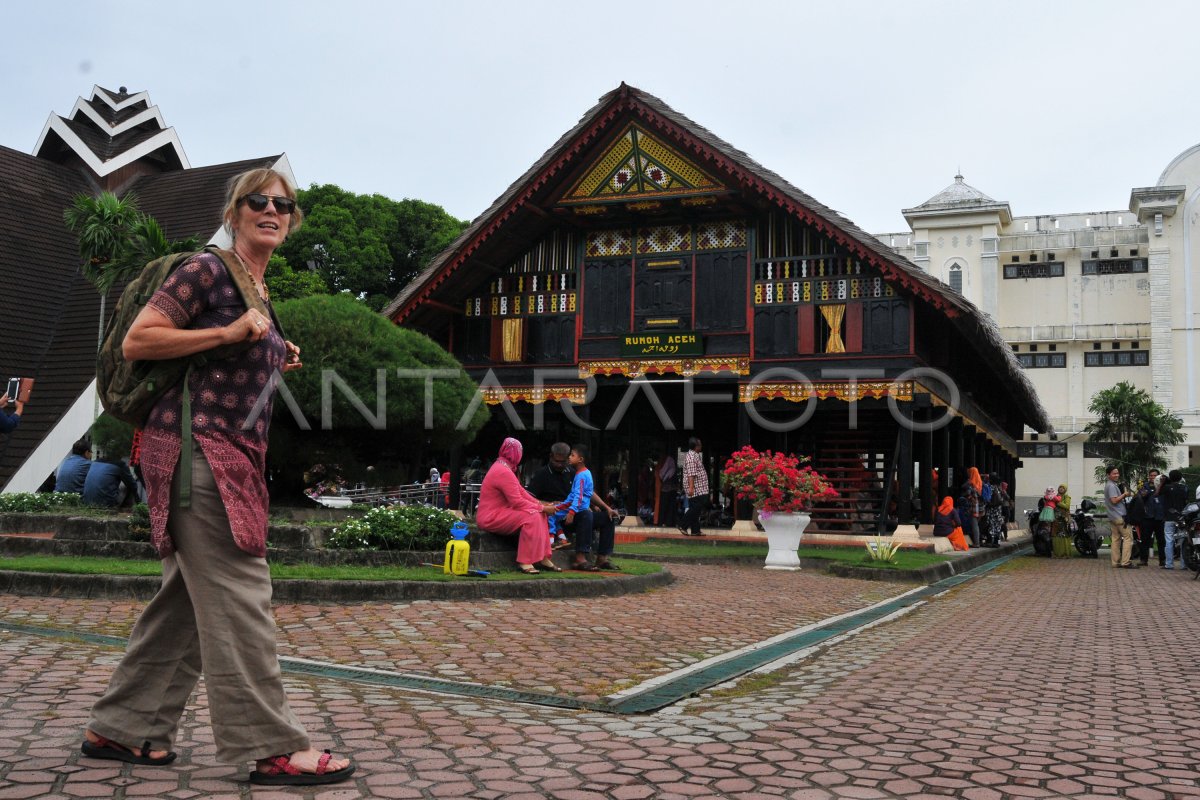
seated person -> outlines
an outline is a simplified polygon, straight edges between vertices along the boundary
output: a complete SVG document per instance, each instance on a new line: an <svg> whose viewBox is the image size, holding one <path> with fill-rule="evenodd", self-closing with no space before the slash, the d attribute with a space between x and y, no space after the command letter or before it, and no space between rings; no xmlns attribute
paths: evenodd
<svg viewBox="0 0 1200 800"><path fill-rule="evenodd" d="M137 498L137 489L133 477L128 467L124 462L106 457L93 462L87 473L83 488L82 497L85 504L95 506L117 508L125 504L127 499Z"/></svg>
<svg viewBox="0 0 1200 800"><path fill-rule="evenodd" d="M481 529L498 535L518 536L516 559L520 571L530 574L539 574L540 568L552 571L562 571L552 561L547 518L554 510L553 504L540 502L520 485L515 473L523 457L523 448L520 442L510 437L502 443L498 457L485 475L482 483L475 521Z"/></svg>
<svg viewBox="0 0 1200 800"><path fill-rule="evenodd" d="M962 527L962 520L952 498L946 496L936 511L933 528L932 535L937 536L949 536L957 528Z"/></svg>
<svg viewBox="0 0 1200 800"><path fill-rule="evenodd" d="M56 472L54 491L82 494L86 477L92 465L90 445L86 438L82 438L73 444L72 451L60 464Z"/></svg>
<svg viewBox="0 0 1200 800"><path fill-rule="evenodd" d="M593 492L587 505L575 513L572 521L564 521L564 528L575 533L575 554L571 568L586 571L597 571L603 569L619 569L610 559L615 543L615 517L620 516ZM529 481L529 490L537 499L558 504L564 502L571 495L576 473L568 463L573 449L565 443L559 442L552 446L549 461L546 466L536 471ZM587 562L592 550L593 538L598 534L597 563L593 566Z"/></svg>

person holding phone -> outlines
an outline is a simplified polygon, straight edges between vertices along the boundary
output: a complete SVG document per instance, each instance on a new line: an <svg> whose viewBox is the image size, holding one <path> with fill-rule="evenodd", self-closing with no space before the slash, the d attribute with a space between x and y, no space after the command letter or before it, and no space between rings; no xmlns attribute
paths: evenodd
<svg viewBox="0 0 1200 800"><path fill-rule="evenodd" d="M15 406L15 413L7 411L10 403L10 394L6 390L5 394L0 395L0 433L8 433L16 429L20 422L21 415L23 414L24 404L19 398L19 394L14 391L13 402ZM14 383L10 380L10 386Z"/></svg>

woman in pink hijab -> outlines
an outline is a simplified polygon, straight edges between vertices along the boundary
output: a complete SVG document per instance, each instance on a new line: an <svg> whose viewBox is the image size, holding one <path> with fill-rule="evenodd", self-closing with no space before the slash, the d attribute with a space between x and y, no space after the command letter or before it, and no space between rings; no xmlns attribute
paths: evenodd
<svg viewBox="0 0 1200 800"><path fill-rule="evenodd" d="M543 503L535 498L522 487L515 473L524 453L520 441L510 437L504 440L497 459L489 469L482 482L476 514L476 523L482 529L494 534L519 536L516 560L521 570L528 574L537 574L540 568L557 572L562 570L551 561L552 549L548 528L547 515L555 511L555 503Z"/></svg>

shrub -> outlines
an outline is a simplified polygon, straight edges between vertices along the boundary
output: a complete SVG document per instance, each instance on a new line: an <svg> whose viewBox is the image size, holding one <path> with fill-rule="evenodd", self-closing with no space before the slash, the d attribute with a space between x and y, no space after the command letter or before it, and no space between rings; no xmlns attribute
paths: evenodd
<svg viewBox="0 0 1200 800"><path fill-rule="evenodd" d="M896 554L899 550L901 546L900 542L893 539L885 539L881 536L877 536L873 539L865 544L868 555L868 561L880 561L890 563L894 563L896 559Z"/></svg>
<svg viewBox="0 0 1200 800"><path fill-rule="evenodd" d="M148 505L144 503L138 503L133 506L130 517L129 524L129 529L130 539L134 541L148 542L150 539L151 528Z"/></svg>
<svg viewBox="0 0 1200 800"><path fill-rule="evenodd" d="M366 549L420 551L441 550L449 539L449 529L458 518L450 512L423 506L403 506L391 508L377 508L370 511L361 518L349 521L335 528L326 542L327 547L339 549Z"/></svg>
<svg viewBox="0 0 1200 800"><path fill-rule="evenodd" d="M19 513L44 512L66 508L79 507L82 503L80 495L74 493L58 492L49 493L20 493L0 494L0 512Z"/></svg>

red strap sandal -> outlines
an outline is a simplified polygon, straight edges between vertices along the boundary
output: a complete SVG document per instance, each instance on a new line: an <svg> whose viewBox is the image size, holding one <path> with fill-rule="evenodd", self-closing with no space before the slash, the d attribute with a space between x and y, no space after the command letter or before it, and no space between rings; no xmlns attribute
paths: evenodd
<svg viewBox="0 0 1200 800"><path fill-rule="evenodd" d="M250 772L249 779L251 783L262 785L278 785L299 786L328 784L344 780L354 773L356 766L352 763L340 770L328 771L328 764L332 757L329 750L325 750L319 758L316 772L304 772L291 764L291 754L275 756L265 760L269 763L265 768L261 767Z"/></svg>

